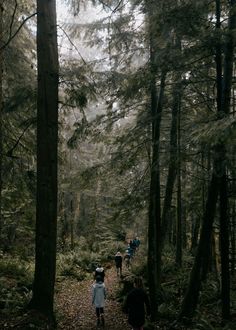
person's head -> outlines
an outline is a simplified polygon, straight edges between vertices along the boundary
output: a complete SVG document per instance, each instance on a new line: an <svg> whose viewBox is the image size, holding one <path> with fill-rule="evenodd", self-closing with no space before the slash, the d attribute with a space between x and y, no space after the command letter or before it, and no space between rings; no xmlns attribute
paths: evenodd
<svg viewBox="0 0 236 330"><path fill-rule="evenodd" d="M98 263L97 267L99 268L103 267L101 265L101 263Z"/></svg>
<svg viewBox="0 0 236 330"><path fill-rule="evenodd" d="M137 288L143 288L143 282L141 277L135 277L134 280L134 286Z"/></svg>
<svg viewBox="0 0 236 330"><path fill-rule="evenodd" d="M119 250L116 254L118 256L122 255L121 254Z"/></svg>

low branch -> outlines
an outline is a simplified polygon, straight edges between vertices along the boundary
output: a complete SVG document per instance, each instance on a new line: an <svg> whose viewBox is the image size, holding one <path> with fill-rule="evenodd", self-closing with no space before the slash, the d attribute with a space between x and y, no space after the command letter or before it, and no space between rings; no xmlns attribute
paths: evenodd
<svg viewBox="0 0 236 330"><path fill-rule="evenodd" d="M34 16L37 15L37 12L36 12L32 14L23 20L22 22L13 35L10 35L8 39L3 46L0 47L0 51L4 50L14 38L18 33L26 22Z"/></svg>

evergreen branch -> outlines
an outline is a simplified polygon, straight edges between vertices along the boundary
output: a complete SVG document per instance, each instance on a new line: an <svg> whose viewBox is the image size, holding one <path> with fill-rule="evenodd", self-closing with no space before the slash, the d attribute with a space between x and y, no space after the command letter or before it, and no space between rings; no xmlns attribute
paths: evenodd
<svg viewBox="0 0 236 330"><path fill-rule="evenodd" d="M14 34L10 35L8 39L3 46L0 47L0 51L4 50L14 38L18 33L27 21L36 15L37 15L37 12L36 12L32 14L23 20L19 27L17 29Z"/></svg>

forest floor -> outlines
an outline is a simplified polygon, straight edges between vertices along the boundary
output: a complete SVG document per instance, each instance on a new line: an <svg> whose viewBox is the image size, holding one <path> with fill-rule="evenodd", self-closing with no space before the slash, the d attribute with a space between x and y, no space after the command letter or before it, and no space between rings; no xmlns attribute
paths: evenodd
<svg viewBox="0 0 236 330"><path fill-rule="evenodd" d="M55 288L55 314L58 330L71 330L75 329L82 330L97 330L96 323L95 307L91 304L91 290L93 282L93 274L90 272L90 276L80 281L73 277L58 277ZM173 311L170 313L160 314L157 324L149 324L143 329L162 330L188 330L193 329L197 330L201 329L208 330L212 329L221 330L227 330L236 329L236 316L235 309L232 308L232 321L222 325L218 308L213 306L214 302L218 304L218 300L212 302L206 303L201 307L201 317L196 318L191 325L188 326L177 323L173 318ZM127 321L127 316L122 311L122 305L117 298L119 292L123 287L123 282L117 277L115 268L112 264L112 268L106 269L105 283L107 291L107 297L105 307L105 330L130 330L131 328ZM48 320L42 315L33 311L28 311L15 308L12 312L4 313L1 309L0 304L0 330L6 329L27 330L31 329L44 330L54 329L54 326L49 326ZM5 277L5 287L9 287L13 292L18 283L9 277ZM232 293L232 304L235 300L236 282L235 280ZM176 311L179 307L175 299Z"/></svg>
<svg viewBox="0 0 236 330"><path fill-rule="evenodd" d="M91 302L91 289L93 282L92 278L79 282L74 279L67 280L57 284L56 291L56 297L57 325L57 329L62 330L71 329L90 330L97 329L96 324L96 320L95 309ZM129 330L131 329L127 322L127 317L122 311L121 304L116 299L116 293L121 284L114 268L111 268L106 272L105 281L107 292L107 297L104 310L105 318L105 329L114 330Z"/></svg>

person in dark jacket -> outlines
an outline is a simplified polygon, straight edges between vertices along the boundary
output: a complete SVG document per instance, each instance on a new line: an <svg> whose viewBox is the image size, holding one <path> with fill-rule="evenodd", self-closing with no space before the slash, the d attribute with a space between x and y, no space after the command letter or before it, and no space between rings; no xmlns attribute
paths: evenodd
<svg viewBox="0 0 236 330"><path fill-rule="evenodd" d="M143 330L143 328L145 321L145 315L150 315L150 305L148 296L146 292L144 291L143 286L142 280L139 276L134 279L134 288L128 293L125 304L125 310L128 314L128 320L129 324L133 327L133 330Z"/></svg>
<svg viewBox="0 0 236 330"><path fill-rule="evenodd" d="M102 264L98 264L97 268L96 268L94 276L94 277L96 281L96 277L99 275L101 278L103 283L104 281L105 273L104 268L100 265Z"/></svg>
<svg viewBox="0 0 236 330"><path fill-rule="evenodd" d="M118 251L115 256L115 263L117 272L117 276L121 276L122 274L122 256L120 252Z"/></svg>

